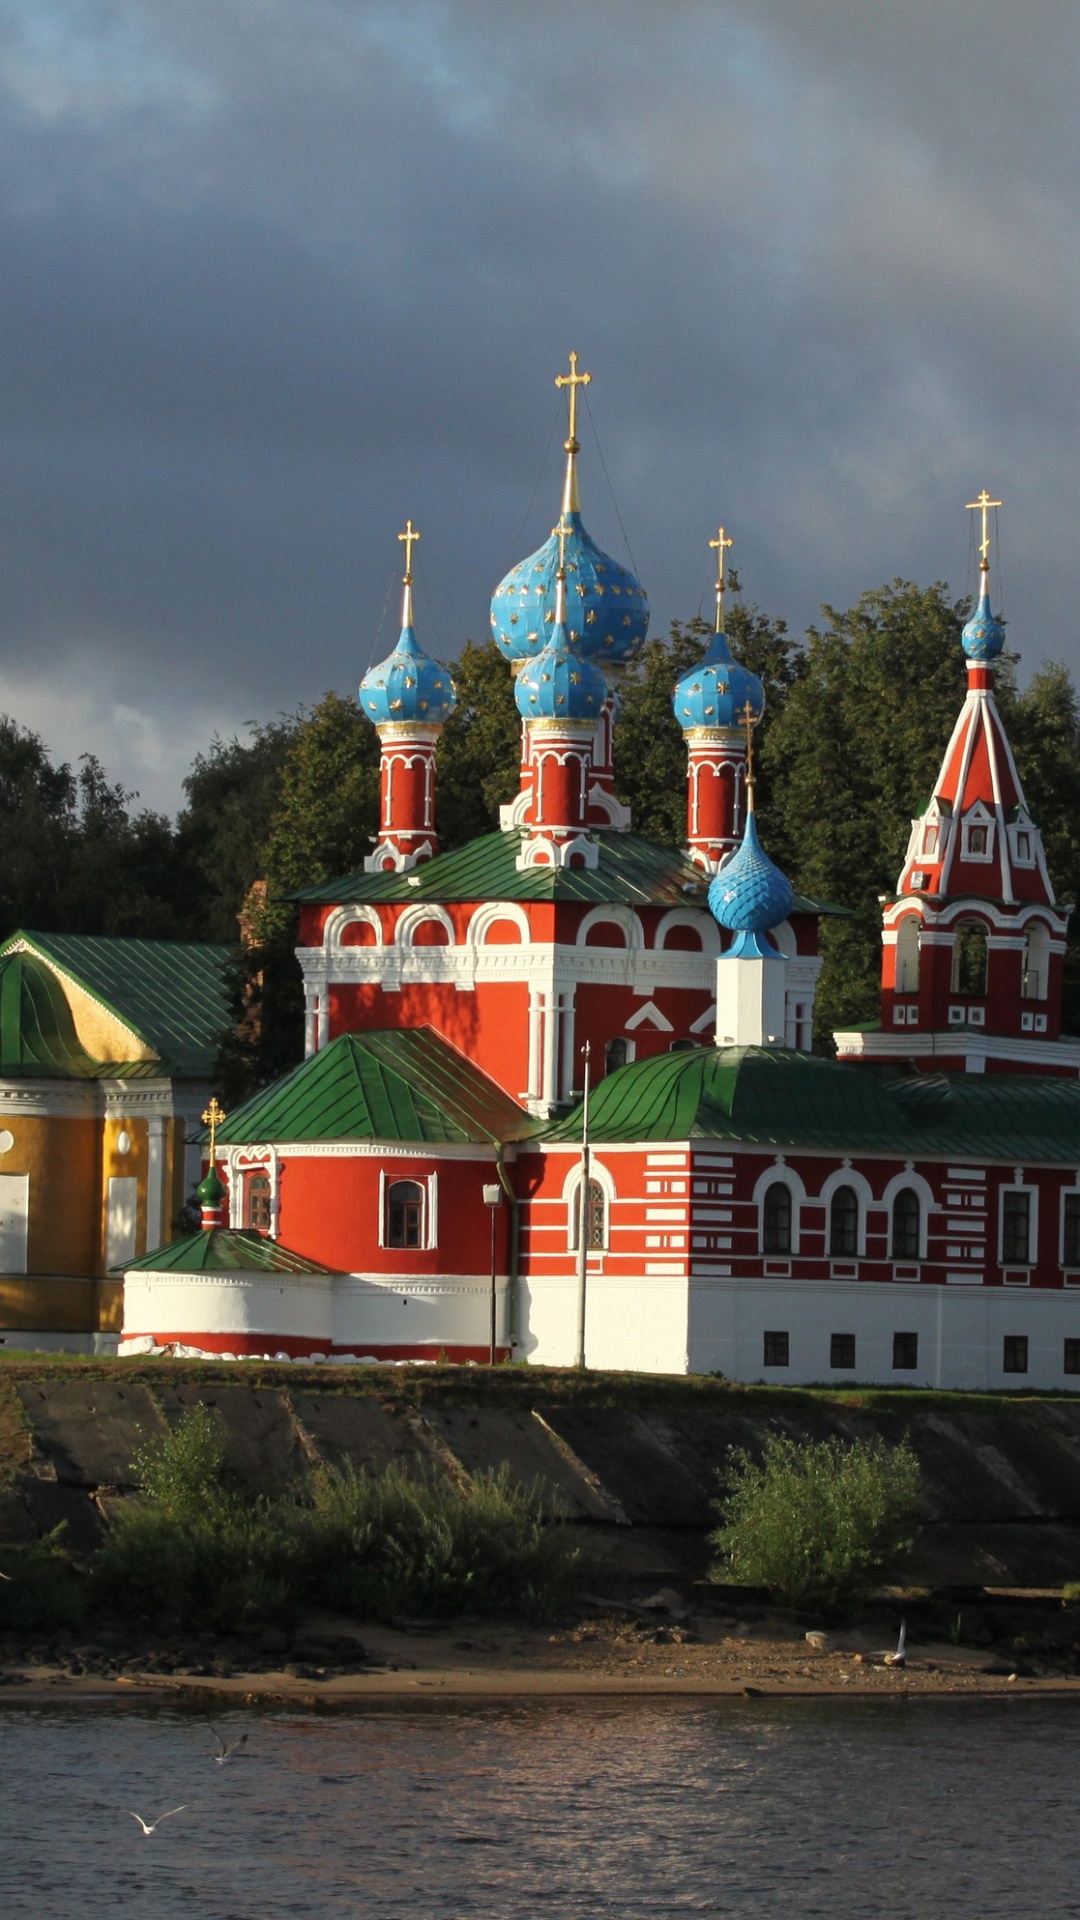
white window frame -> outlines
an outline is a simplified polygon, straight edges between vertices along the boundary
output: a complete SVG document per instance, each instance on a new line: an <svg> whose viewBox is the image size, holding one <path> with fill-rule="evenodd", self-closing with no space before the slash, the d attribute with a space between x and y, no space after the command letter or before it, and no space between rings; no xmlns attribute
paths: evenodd
<svg viewBox="0 0 1080 1920"><path fill-rule="evenodd" d="M999 1188L997 1245L999 1266L1003 1269L1017 1270L1037 1267L1039 1190L1034 1184L1021 1180L1014 1180L1004 1184ZM1023 1192L1029 1194L1028 1242L1026 1258L1005 1258L1003 1250L1005 1195L1012 1192Z"/></svg>
<svg viewBox="0 0 1080 1920"><path fill-rule="evenodd" d="M378 1213L378 1246L394 1253L431 1251L438 1247L438 1174L432 1173L425 1175L380 1167ZM415 1249L390 1247L387 1236L388 1191L391 1185L407 1180L420 1187L423 1195L423 1212L419 1245Z"/></svg>
<svg viewBox="0 0 1080 1920"><path fill-rule="evenodd" d="M842 1261L865 1258L869 1209L882 1203L875 1201L871 1187L863 1175L852 1167L843 1167L833 1172L823 1184L818 1200L824 1209L824 1258ZM851 1255L833 1254L830 1249L831 1233L831 1202L835 1191L842 1186L851 1186L856 1193L858 1204L858 1215L856 1252Z"/></svg>
<svg viewBox="0 0 1080 1920"><path fill-rule="evenodd" d="M887 1236L890 1259L905 1264L915 1261L925 1261L928 1257L929 1217L936 1205L932 1188L923 1176L911 1170L906 1169L893 1177L884 1190L879 1204L886 1209ZM898 1193L905 1188L911 1188L918 1194L920 1202L919 1252L915 1255L895 1256L892 1251L892 1210L894 1201Z"/></svg>
<svg viewBox="0 0 1080 1920"><path fill-rule="evenodd" d="M589 1181L599 1186L604 1194L604 1229L602 1246L588 1248L590 1256L604 1254L611 1250L612 1206L617 1196L615 1183L607 1167L595 1158L590 1158ZM577 1163L571 1170L564 1183L562 1197L567 1209L567 1251L576 1253L579 1248L580 1213L580 1192L582 1177L581 1164Z"/></svg>
<svg viewBox="0 0 1080 1920"><path fill-rule="evenodd" d="M962 818L961 861L979 864L990 864L994 858L996 820L994 816L980 801ZM973 851L971 847L971 829L986 829L986 850L982 852Z"/></svg>
<svg viewBox="0 0 1080 1920"><path fill-rule="evenodd" d="M758 1252L761 1257L774 1261L786 1260L798 1255L800 1248L801 1212L806 1203L806 1189L799 1175L784 1162L767 1167L756 1182L752 1197L756 1213ZM792 1198L790 1254L766 1254L764 1247L764 1197L767 1189L775 1183L788 1185Z"/></svg>

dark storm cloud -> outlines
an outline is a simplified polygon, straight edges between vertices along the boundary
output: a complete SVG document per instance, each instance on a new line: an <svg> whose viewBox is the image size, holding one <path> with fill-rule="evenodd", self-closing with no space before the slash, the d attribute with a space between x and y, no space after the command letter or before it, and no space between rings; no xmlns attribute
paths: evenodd
<svg viewBox="0 0 1080 1920"><path fill-rule="evenodd" d="M749 0L707 4L374 4L369 0L9 1L0 59L0 257L6 262L0 316L0 700L64 753L91 746L150 799L172 804L184 766L209 733L351 685L392 631L398 528L408 513L423 527L422 631L448 651L484 629L490 587L552 524L562 428L551 380L574 344L595 376L589 397L629 540L660 623L695 610L709 577L708 536L721 516L735 529L744 584L764 606L802 625L825 597L841 604L893 574L966 583L964 503L984 483L1002 492L1008 610L1025 659L1078 654L1069 616L1077 397L1077 27L1070 8L931 0ZM586 515L596 535L621 553L621 531L585 420Z"/></svg>

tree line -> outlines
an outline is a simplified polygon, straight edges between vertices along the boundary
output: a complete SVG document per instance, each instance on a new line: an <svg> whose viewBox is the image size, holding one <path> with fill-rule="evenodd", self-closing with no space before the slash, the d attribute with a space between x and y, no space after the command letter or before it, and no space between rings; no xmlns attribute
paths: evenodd
<svg viewBox="0 0 1080 1920"><path fill-rule="evenodd" d="M217 941L235 948L232 987L240 1024L223 1040L222 1085L231 1099L275 1077L301 1057L302 1002L291 889L358 871L377 833L379 740L355 701L330 692L313 708L251 726L246 737L214 738L191 766L176 822L144 808L88 754L75 768L55 764L40 737L0 715L0 927ZM880 896L896 886L913 816L923 811L966 688L960 631L969 608L940 583L927 588L899 580L862 596L847 612L827 606L803 639L753 606L736 603L727 620L732 649L766 687L766 714L756 734L759 821L765 846L802 893L849 908L851 917L824 920L817 1039L825 1046L832 1027L876 1016L880 959ZM498 808L518 790L519 730L511 671L492 642L467 642L453 668L459 701L439 743L438 818L441 845L451 848L498 826ZM1080 887L1080 707L1068 669L1056 662L1040 668L1021 691L1008 654L997 673L997 694L1059 900L1076 901ZM648 643L623 683L615 760L617 791L632 808L635 832L676 847L685 836L686 746L670 705L673 683L701 658L711 633L693 620ZM1066 1028L1080 1033L1080 940L1072 940L1067 964Z"/></svg>

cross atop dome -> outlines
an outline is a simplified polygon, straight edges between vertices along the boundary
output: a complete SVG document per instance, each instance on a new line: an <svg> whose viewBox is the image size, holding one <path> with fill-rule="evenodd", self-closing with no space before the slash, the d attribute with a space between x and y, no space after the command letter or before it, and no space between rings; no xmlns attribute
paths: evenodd
<svg viewBox="0 0 1080 1920"><path fill-rule="evenodd" d="M581 450L577 438L577 386L586 386L591 383L592 376L590 372L577 373L578 353L572 349L569 354L570 373L554 377L556 388L568 387L568 436L563 446L567 454L567 464L562 509L563 515L580 511L580 505L576 469L576 455Z"/></svg>
<svg viewBox="0 0 1080 1920"><path fill-rule="evenodd" d="M1002 502L992 498L984 487L977 498L967 504L967 511L978 511L981 515L980 564L980 584L977 605L974 613L963 629L962 642L969 661L976 666L985 666L999 656L1004 647L1005 636L1002 624L991 612L989 600L989 554L991 543L988 528L989 511L1000 507Z"/></svg>
<svg viewBox="0 0 1080 1920"><path fill-rule="evenodd" d="M733 539L727 536L723 525L720 525L716 539L709 542L710 549L717 549L717 577L715 585L716 606L715 627L716 634L722 632L724 628L725 551L733 546Z"/></svg>

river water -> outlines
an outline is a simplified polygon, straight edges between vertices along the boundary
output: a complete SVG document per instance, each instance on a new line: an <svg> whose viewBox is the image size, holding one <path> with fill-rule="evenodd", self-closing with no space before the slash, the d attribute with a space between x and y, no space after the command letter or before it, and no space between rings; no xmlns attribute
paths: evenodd
<svg viewBox="0 0 1080 1920"><path fill-rule="evenodd" d="M5 1705L0 1716L0 1913L5 1919L278 1920L278 1915L375 1920L656 1920L681 1915L782 1916L782 1920L962 1920L966 1916L1080 1916L1080 1709L1069 1702L881 1702L531 1703L493 1708L370 1709L347 1715L233 1712L215 1722L230 1738L250 1734L242 1753L219 1768L208 1723L190 1711ZM149 1819L183 1802L186 1808L145 1839L127 1809Z"/></svg>

